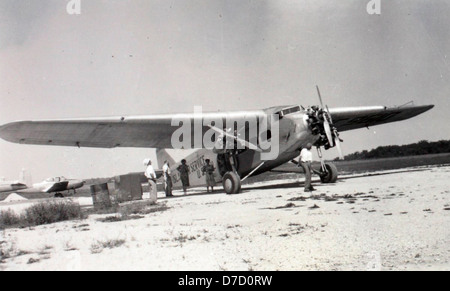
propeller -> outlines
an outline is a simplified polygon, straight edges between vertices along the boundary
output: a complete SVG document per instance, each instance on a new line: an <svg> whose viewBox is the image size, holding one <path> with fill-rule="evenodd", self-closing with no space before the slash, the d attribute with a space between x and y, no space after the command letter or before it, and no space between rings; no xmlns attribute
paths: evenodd
<svg viewBox="0 0 450 291"><path fill-rule="evenodd" d="M325 112L324 107L325 109L323 102L320 92L319 88L320 87L316 86L317 91L319 98L319 99L323 113L323 119L324 119L323 123L325 132L329 143L331 147L334 147L334 140L329 119L329 116L328 107L325 108L327 108L327 112Z"/></svg>
<svg viewBox="0 0 450 291"><path fill-rule="evenodd" d="M333 122L331 114L328 105L324 106L322 98L320 92L319 88L316 84L316 87L323 114L323 120L324 118L323 124L325 133L330 147L332 147L336 146L339 154L339 159L344 159L341 146L341 141L339 137L339 134L337 130L334 126L332 127Z"/></svg>

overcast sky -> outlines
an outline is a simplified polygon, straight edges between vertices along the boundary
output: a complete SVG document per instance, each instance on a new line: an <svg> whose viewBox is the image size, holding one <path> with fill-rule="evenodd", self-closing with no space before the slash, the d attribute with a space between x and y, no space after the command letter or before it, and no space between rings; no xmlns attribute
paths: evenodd
<svg viewBox="0 0 450 291"><path fill-rule="evenodd" d="M66 11L67 0L1 0L0 8L0 124L21 120L192 112L194 106L202 105L204 111L255 109L287 104L313 105L318 103L315 86L319 85L324 99L330 107L370 105L401 105L412 100L418 105L435 104L434 110L411 120L393 124L343 133L345 154L382 145L414 143L424 139L435 141L449 138L450 129L449 104L450 5L448 1L381 0L381 15L369 15L366 10L368 0L346 1L317 0L311 1L186 0L172 1L81 0L81 15L69 15ZM108 176L143 170L142 160L147 157L154 158L154 149L92 149L19 145L0 140L0 178L17 179L21 168L27 168L36 182L47 177L60 175L83 178Z"/></svg>

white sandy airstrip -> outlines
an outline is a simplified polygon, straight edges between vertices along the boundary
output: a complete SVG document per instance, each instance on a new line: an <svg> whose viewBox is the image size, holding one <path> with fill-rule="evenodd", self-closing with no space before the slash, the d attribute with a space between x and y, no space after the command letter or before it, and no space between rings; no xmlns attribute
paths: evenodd
<svg viewBox="0 0 450 291"><path fill-rule="evenodd" d="M0 232L0 248L4 255L0 270L450 270L450 166L420 168L397 171L380 172L373 176L348 176L333 185L314 184L318 190L313 197L303 194L302 187L293 187L294 180L273 181L244 187L243 193L235 195L213 194L190 195L158 200L159 205L165 204L170 209L144 215L139 219L114 222L102 222L97 219L113 215L91 215L86 220L65 222L23 229L8 229ZM0 209L11 208L20 211L31 202L3 203ZM88 205L92 202L90 198L79 198L80 204Z"/></svg>

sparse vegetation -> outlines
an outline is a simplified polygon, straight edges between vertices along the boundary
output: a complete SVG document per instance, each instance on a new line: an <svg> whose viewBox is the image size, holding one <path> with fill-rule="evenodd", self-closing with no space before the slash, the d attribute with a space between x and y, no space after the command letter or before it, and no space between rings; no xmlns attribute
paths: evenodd
<svg viewBox="0 0 450 291"><path fill-rule="evenodd" d="M0 212L0 229L15 227L27 227L40 225L75 219L83 219L85 216L82 211L80 205L71 201L52 201L48 202L43 202L35 204L26 209L23 214L20 215L9 209Z"/></svg>
<svg viewBox="0 0 450 291"><path fill-rule="evenodd" d="M97 254L102 252L105 248L109 248L110 249L119 247L123 245L126 241L123 239L111 239L113 240L102 241L98 241L94 244L92 244L90 249L92 254Z"/></svg>
<svg viewBox="0 0 450 291"><path fill-rule="evenodd" d="M98 220L96 221L105 222L116 222L130 220L134 220L144 218L144 216L138 215L123 215L117 214L119 215L110 216L103 218L96 219Z"/></svg>
<svg viewBox="0 0 450 291"><path fill-rule="evenodd" d="M51 246L45 245L42 249L38 254L41 255L47 255L49 254L49 250L53 249L53 247Z"/></svg>
<svg viewBox="0 0 450 291"><path fill-rule="evenodd" d="M0 263L4 263L6 259L22 256L30 254L30 252L23 250L17 249L16 244L13 242L7 242L1 241L0 244Z"/></svg>
<svg viewBox="0 0 450 291"><path fill-rule="evenodd" d="M2 229L18 227L22 228L35 226L70 220L85 219L90 214L111 214L115 213L116 215L99 220L103 222L111 222L145 218L141 215L164 211L170 208L164 203L160 204L156 204L145 201L138 201L122 205L114 205L109 209L100 211L86 210L82 210L80 205L72 201L63 200L65 201L48 201L37 203L29 207L20 215L10 209L0 211L0 230ZM81 231L89 230L85 228Z"/></svg>
<svg viewBox="0 0 450 291"><path fill-rule="evenodd" d="M40 261L40 259L30 258L27 263L27 264L31 264L36 263Z"/></svg>
<svg viewBox="0 0 450 291"><path fill-rule="evenodd" d="M265 209L270 209L274 210L278 209L293 208L300 207L291 202L287 203L287 204L283 206L271 207Z"/></svg>
<svg viewBox="0 0 450 291"><path fill-rule="evenodd" d="M126 204L120 205L118 212L123 216L138 215L144 215L156 212L160 212L165 211L169 209L169 207L167 207L166 203L158 204L154 204L154 202L142 201L136 201L138 202L133 202Z"/></svg>
<svg viewBox="0 0 450 291"><path fill-rule="evenodd" d="M139 202L134 202L127 204L117 206L116 213L115 215L110 216L103 218L97 219L98 221L105 222L117 222L122 221L139 219L144 218L143 214L144 215L156 212L166 211L170 207L167 207L165 203L158 205L159 204L150 203L146 201L137 201Z"/></svg>
<svg viewBox="0 0 450 291"><path fill-rule="evenodd" d="M57 222L70 220L77 219L83 219L84 217L79 204L71 201L53 201L49 202L44 202L35 204L25 210L24 219L28 224L27 226L33 226L53 223Z"/></svg>
<svg viewBox="0 0 450 291"><path fill-rule="evenodd" d="M21 221L20 216L10 209L6 209L8 210L4 210L0 211L0 229L4 229L8 227L15 226L19 225Z"/></svg>
<svg viewBox="0 0 450 291"><path fill-rule="evenodd" d="M66 243L65 241L64 247L64 251L74 251L79 249L75 247L70 243L72 242L67 241Z"/></svg>
<svg viewBox="0 0 450 291"><path fill-rule="evenodd" d="M181 246L186 242L191 240L196 240L196 237L194 236L189 236L182 233L179 233L178 236L174 237L174 239L172 240L179 242Z"/></svg>

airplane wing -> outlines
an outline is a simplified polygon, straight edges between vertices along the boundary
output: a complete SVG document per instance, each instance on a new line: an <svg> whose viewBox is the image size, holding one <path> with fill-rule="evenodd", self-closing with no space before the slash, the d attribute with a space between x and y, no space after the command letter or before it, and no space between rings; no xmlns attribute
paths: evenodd
<svg viewBox="0 0 450 291"><path fill-rule="evenodd" d="M203 134L211 129L209 126L202 126L203 120L216 120L221 119L223 123L229 118L235 121L261 117L276 112L278 107L265 110L234 112L202 113L202 115L194 114L158 115L150 116L99 118L60 120L25 121L15 122L0 126L0 137L8 141L21 144L49 145L106 148L125 147L158 148L173 148L171 140L175 131L181 128L180 123L172 127L172 120L181 120L190 122L192 129L196 129L197 123ZM418 106L389 108L381 106L375 107L354 107L329 109L334 123L339 132L398 121L413 117L433 108L435 106ZM195 148L194 143L194 130L190 130L191 134L191 148Z"/></svg>
<svg viewBox="0 0 450 291"><path fill-rule="evenodd" d="M427 106L419 106L397 107L388 108L383 106L361 107L336 108L329 110L335 127L341 132L361 128L404 120L417 116L433 108L435 105L429 105Z"/></svg>
<svg viewBox="0 0 450 291"><path fill-rule="evenodd" d="M252 116L256 117L266 115L263 110L255 111L207 113L200 114L183 114L125 117L95 118L64 120L22 121L10 123L0 127L0 137L10 142L24 144L70 146L104 148L127 147L156 148L173 148L171 140L173 133L182 126L178 123L175 127L171 125L173 120L190 121L193 129L197 123L203 134L211 128L202 124L202 119L215 120L222 119L224 125L227 118L242 119ZM194 130L191 130L191 138L192 148L194 143Z"/></svg>
<svg viewBox="0 0 450 291"><path fill-rule="evenodd" d="M13 183L11 184L0 184L0 193L3 192L7 192L16 191L20 190L27 189L27 187L25 184L19 183Z"/></svg>

